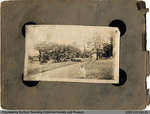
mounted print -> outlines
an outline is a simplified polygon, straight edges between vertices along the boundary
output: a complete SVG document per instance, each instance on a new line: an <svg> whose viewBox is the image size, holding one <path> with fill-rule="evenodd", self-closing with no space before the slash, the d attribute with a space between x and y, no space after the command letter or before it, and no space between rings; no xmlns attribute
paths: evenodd
<svg viewBox="0 0 150 114"><path fill-rule="evenodd" d="M72 82L91 83L119 83L119 47L120 33L117 28L110 27L90 26L68 25L26 25L25 51L25 55L24 76L24 80L48 81Z"/></svg>

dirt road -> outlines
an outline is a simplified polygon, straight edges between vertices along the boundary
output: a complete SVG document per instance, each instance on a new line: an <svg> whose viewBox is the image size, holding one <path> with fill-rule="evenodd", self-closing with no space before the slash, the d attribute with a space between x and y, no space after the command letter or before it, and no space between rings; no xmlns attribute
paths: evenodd
<svg viewBox="0 0 150 114"><path fill-rule="evenodd" d="M31 76L32 79L35 80L51 80L53 78L80 78L84 77L84 75L81 70L81 69L80 65L84 63L76 63L78 64L74 64L67 66L55 69L56 70L52 70L36 74L36 75Z"/></svg>
<svg viewBox="0 0 150 114"><path fill-rule="evenodd" d="M112 60L101 60L97 61L95 60L91 60L89 61L88 61L80 63L76 63L65 66L59 67L55 69L51 69L50 71L49 67L53 66L52 65L48 65L46 69L47 69L46 71L37 73L29 77L32 80L34 80L49 81L55 78L59 78L64 79L64 78L75 79L112 79L113 77L112 72L113 74L113 67ZM43 68L40 69L43 70Z"/></svg>

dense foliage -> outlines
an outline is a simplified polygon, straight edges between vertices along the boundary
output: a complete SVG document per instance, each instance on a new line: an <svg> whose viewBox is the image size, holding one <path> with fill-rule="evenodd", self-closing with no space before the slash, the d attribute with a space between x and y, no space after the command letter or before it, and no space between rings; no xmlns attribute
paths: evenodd
<svg viewBox="0 0 150 114"><path fill-rule="evenodd" d="M42 63L47 62L49 60L54 60L54 62L64 62L68 60L71 60L73 58L85 58L90 56L88 52L84 51L85 52L81 52L81 50L77 48L70 45L64 45L56 44L52 44L47 46L45 45L42 46L42 45L37 46L36 49L37 50L39 51L39 61Z"/></svg>
<svg viewBox="0 0 150 114"><path fill-rule="evenodd" d="M82 51L76 47L75 47L71 45L54 44L50 44L46 45L47 44L38 44L35 49L39 52L39 56L38 56L40 63L45 63L50 60L53 60L53 62L65 62L69 60L73 60L73 58L87 58L92 57L93 52L96 53L97 57L97 59L101 58L102 57L108 57L112 56L112 44L108 44L107 43L103 44L105 46L103 47L105 48L101 49L96 48L94 52L94 50L91 50L87 51L86 49L83 51Z"/></svg>

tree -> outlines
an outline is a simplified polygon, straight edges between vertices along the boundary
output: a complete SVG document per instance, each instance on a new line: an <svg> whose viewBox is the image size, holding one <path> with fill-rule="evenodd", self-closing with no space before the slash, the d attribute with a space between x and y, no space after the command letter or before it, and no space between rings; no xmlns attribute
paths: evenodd
<svg viewBox="0 0 150 114"><path fill-rule="evenodd" d="M35 47L35 51L36 49L39 53L39 56L38 56L40 63L47 63L47 62L50 58L49 57L49 53L51 50L53 46L54 48L54 44L53 44L39 43L41 44L37 44Z"/></svg>
<svg viewBox="0 0 150 114"><path fill-rule="evenodd" d="M108 58L112 56L113 54L113 48L112 44L105 44L104 49L103 57Z"/></svg>
<svg viewBox="0 0 150 114"><path fill-rule="evenodd" d="M82 56L82 52L80 51L81 50L75 47L70 45L56 44L52 43L54 44L39 44L34 48L39 51L39 60L41 63L45 63L49 60L51 59L55 61L56 62L64 62L72 58L78 58Z"/></svg>
<svg viewBox="0 0 150 114"><path fill-rule="evenodd" d="M95 34L92 38L91 38L88 40L87 45L88 50L92 53L96 53L96 60L100 59L104 54L105 56L106 51L108 51L109 47L111 50L112 44L112 38L109 38L105 36L100 35L102 34L96 33Z"/></svg>

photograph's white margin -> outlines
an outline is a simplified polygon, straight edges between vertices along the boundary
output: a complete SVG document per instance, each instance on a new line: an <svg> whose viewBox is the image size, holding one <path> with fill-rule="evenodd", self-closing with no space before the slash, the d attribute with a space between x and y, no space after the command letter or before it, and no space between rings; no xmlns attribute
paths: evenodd
<svg viewBox="0 0 150 114"><path fill-rule="evenodd" d="M114 37L113 40L113 58L114 58L113 62L114 66L113 64L114 71L113 69L114 75L114 77L115 83L119 83L119 63L120 57L119 59L120 47L120 32L118 28L115 28L114 36L112 37Z"/></svg>
<svg viewBox="0 0 150 114"><path fill-rule="evenodd" d="M23 77L24 81L26 76L27 76L27 72L28 60L28 45L27 47L28 34L26 34L25 37L25 52L24 65L24 73ZM31 28L30 25L26 25L25 28L26 33L28 33L29 32ZM28 26L28 27L27 28L27 26Z"/></svg>

